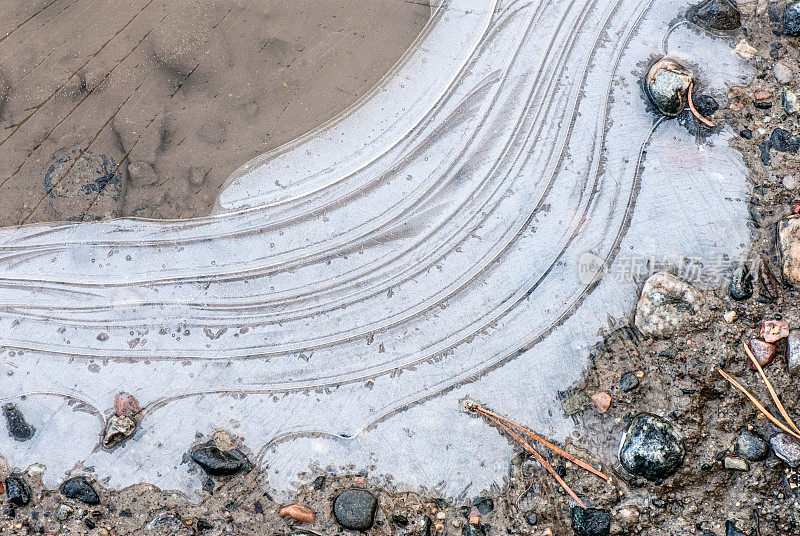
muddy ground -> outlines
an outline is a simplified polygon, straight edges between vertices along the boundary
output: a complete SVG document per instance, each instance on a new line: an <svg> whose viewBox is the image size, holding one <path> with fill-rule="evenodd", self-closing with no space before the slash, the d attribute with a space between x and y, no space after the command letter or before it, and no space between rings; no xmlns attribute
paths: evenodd
<svg viewBox="0 0 800 536"><path fill-rule="evenodd" d="M611 406L603 415L590 406L572 416L582 434L565 449L611 472L613 485L552 457L547 456L574 491L591 505L612 512L611 534L660 536L693 534L722 536L733 526L749 536L800 535L800 476L771 454L765 461L751 462L747 471L724 468L724 457L733 454L737 435L748 429L768 439L777 430L716 371L721 367L767 402L768 394L749 368L741 345L756 336L763 320L783 319L793 328L800 327L800 292L780 284L777 299L769 299L757 283L754 297L738 303L730 298L726 284L711 292L714 318L707 328L667 340L646 339L629 327L610 333L599 346L583 383L564 395L565 399L578 392L590 396L601 391L611 394ZM281 505L259 486L254 472L210 480L201 503L193 505L182 497L144 485L116 491L100 489L101 505L85 507L35 485L38 477L35 468L27 478L34 484L32 505L0 511L0 533L9 534L144 534L272 535L293 533L320 534L347 533L335 523L330 503L341 490L351 487L370 489L380 500L372 535L406 534L571 535L570 512L574 504L546 472L509 438L509 447L519 452L507 475L508 489L486 491L491 501L444 500L427 494L395 493L392 487L357 474L310 480L295 498L316 513L314 522L299 525L277 515ZM800 81L800 44L797 39L776 35L775 4L753 1L742 5L744 28L733 35L755 49L740 48L743 54L753 54L758 74L749 87L735 89L710 119L732 125L742 135L736 142L751 169L755 192L751 201L752 226L759 237L751 251L752 260L762 256L780 276L773 225L800 200L793 177L797 174L798 157L790 152L769 151L769 160L762 155L763 144L777 126L800 135L796 115L784 114L780 91ZM687 457L679 473L659 484L631 477L618 466L615 449L626 423L639 412L651 412L671 419L685 439ZM797 378L787 373L785 340L777 358L765 370L790 413L796 415L800 402ZM62 522L55 517L60 504L69 504L75 511ZM781 74L783 84L774 77L778 62L789 68L791 81ZM467 524L471 515L480 518L481 528ZM161 514L169 514L160 525L151 522ZM625 391L620 384L626 373L627 383Z"/></svg>
<svg viewBox="0 0 800 536"><path fill-rule="evenodd" d="M190 218L209 214L223 182L244 163L305 133L347 108L376 84L407 49L430 18L428 2L333 0L252 1L248 0L3 0L0 4L0 199L0 226L46 221L103 219L113 217Z"/></svg>

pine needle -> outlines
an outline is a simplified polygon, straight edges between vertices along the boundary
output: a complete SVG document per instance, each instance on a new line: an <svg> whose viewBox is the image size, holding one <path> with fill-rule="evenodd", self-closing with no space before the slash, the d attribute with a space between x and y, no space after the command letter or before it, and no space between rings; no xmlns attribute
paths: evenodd
<svg viewBox="0 0 800 536"><path fill-rule="evenodd" d="M688 90L688 101L689 107L693 115L700 121L706 125L712 128L716 126L713 122L706 118L701 115L696 108L693 102L692 93L694 82L690 82Z"/></svg>
<svg viewBox="0 0 800 536"><path fill-rule="evenodd" d="M771 383L765 374L760 364L754 356L747 344L744 344L745 351L758 372L761 378L765 384L773 400L779 411L791 428L800 435L800 431L788 414L778 397Z"/></svg>

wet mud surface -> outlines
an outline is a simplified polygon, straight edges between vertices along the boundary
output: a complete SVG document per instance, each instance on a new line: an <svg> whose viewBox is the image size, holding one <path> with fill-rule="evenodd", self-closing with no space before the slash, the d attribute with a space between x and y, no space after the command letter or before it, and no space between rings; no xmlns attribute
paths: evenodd
<svg viewBox="0 0 800 536"><path fill-rule="evenodd" d="M784 536L800 533L800 475L772 454L742 466L729 461L741 455L737 440L745 432L767 439L779 431L716 371L719 367L740 381L766 403L770 398L750 367L742 345L757 337L764 320L781 319L796 329L800 323L800 293L779 281L774 285L757 282L754 296L741 301L731 299L728 282L705 292L711 321L708 327L665 339L649 339L628 326L609 333L595 351L583 382L562 394L564 410L570 413L578 430L565 449L613 474L611 485L553 457L548 457L569 486L590 505L611 512L611 534L671 535L675 534ZM469 490L469 496L481 495L484 499L439 498L435 489L414 493L401 491L394 483L370 478L369 471L315 479L310 474L293 499L308 506L315 516L313 523L295 524L278 514L283 506L261 487L255 471L207 479L200 504L148 485L139 485L119 491L106 490L97 482L102 504L89 507L41 486L39 468L33 466L24 476L33 489L30 506L6 506L0 514L0 529L9 534L157 534L324 534L353 533L337 524L331 506L338 493L347 488L369 489L379 500L371 534L566 535L575 533L570 521L574 504L547 473L508 437L508 448L518 453L504 474L506 489ZM705 110L708 117L742 133L734 143L745 157L755 191L750 203L751 225L757 237L748 257L756 265L762 256L780 278L780 260L775 245L775 225L800 200L794 178L799 160L791 151L781 150L774 129L784 129L790 138L800 135L796 115L784 113L781 92L797 83L800 52L797 39L775 35L775 19L766 2L741 3L743 30L734 35L749 44L758 74L748 87L735 88L717 110ZM617 456L620 435L634 416L643 412L657 414L671 421L684 439L686 457L676 474L656 483L630 476L619 464ZM777 343L777 357L764 369L791 416L798 416L800 397L796 377L788 373L786 340ZM610 394L610 406L602 414L589 403L590 397L601 392ZM790 81L781 83L775 77L778 62L790 67ZM688 115L677 120L698 133L702 128ZM73 512L60 521L57 512L66 503ZM0 465L0 476L12 471Z"/></svg>
<svg viewBox="0 0 800 536"><path fill-rule="evenodd" d="M224 180L249 160L298 137L341 112L375 85L412 43L431 15L428 3L379 0L364 3L350 0L310 1L136 0L122 3L108 0L7 0L0 7L0 199L0 226L47 221L88 221L112 217L185 218L209 215Z"/></svg>

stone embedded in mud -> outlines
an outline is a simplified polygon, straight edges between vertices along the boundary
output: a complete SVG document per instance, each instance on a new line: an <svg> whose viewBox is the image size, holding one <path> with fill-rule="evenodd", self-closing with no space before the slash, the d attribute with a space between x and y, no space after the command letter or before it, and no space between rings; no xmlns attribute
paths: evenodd
<svg viewBox="0 0 800 536"><path fill-rule="evenodd" d="M235 447L228 449L220 449L214 439L195 448L191 452L191 458L208 474L214 476L231 476L249 468L250 464L245 454Z"/></svg>
<svg viewBox="0 0 800 536"><path fill-rule="evenodd" d="M583 411L591 404L590 398L582 391L578 390L569 395L569 396L561 402L562 409L566 415L570 416Z"/></svg>
<svg viewBox="0 0 800 536"><path fill-rule="evenodd" d="M733 270L730 288L730 296L735 300L740 301L748 299L753 295L753 277L746 265L742 264Z"/></svg>
<svg viewBox="0 0 800 536"><path fill-rule="evenodd" d="M610 532L610 513L604 510L593 508L583 508L576 506L572 508L572 527L576 536L607 536Z"/></svg>
<svg viewBox="0 0 800 536"><path fill-rule="evenodd" d="M792 70L789 66L782 62L776 62L773 67L773 74L777 82L781 84L789 84L792 80L793 75Z"/></svg>
<svg viewBox="0 0 800 536"><path fill-rule="evenodd" d="M744 429L739 435L736 442L736 452L741 456L750 461L761 461L767 458L769 451L769 445L761 436L749 430Z"/></svg>
<svg viewBox="0 0 800 536"><path fill-rule="evenodd" d="M646 281L636 308L635 319L635 326L646 336L658 338L667 338L673 336L682 331L700 328L709 321L710 317L703 294L687 283L666 272L660 272L653 275Z"/></svg>
<svg viewBox="0 0 800 536"><path fill-rule="evenodd" d="M783 31L784 35L796 37L800 35L800 1L787 4L784 11L784 20Z"/></svg>
<svg viewBox="0 0 800 536"><path fill-rule="evenodd" d="M195 532L188 527L174 514L166 511L155 516L145 527L147 531L165 534L184 536L191 536Z"/></svg>
<svg viewBox="0 0 800 536"><path fill-rule="evenodd" d="M137 401L133 395L124 392L117 395L115 399L115 414L127 417L135 421L138 419L142 411Z"/></svg>
<svg viewBox="0 0 800 536"><path fill-rule="evenodd" d="M653 65L647 75L645 82L647 95L660 113L668 117L675 117L686 107L688 100L688 90L693 80L692 72L670 58L662 58Z"/></svg>
<svg viewBox="0 0 800 536"><path fill-rule="evenodd" d="M748 344L751 351L761 367L764 367L773 361L776 354L776 349L773 344L757 339L751 339ZM755 366L748 356L747 361L751 370L757 370Z"/></svg>
<svg viewBox="0 0 800 536"><path fill-rule="evenodd" d="M784 89L781 96L782 105L784 109L784 112L788 115L792 115L796 113L800 110L800 105L798 102L798 98L796 93L788 89Z"/></svg>
<svg viewBox="0 0 800 536"><path fill-rule="evenodd" d="M625 372L620 381L620 387L623 392L630 392L639 387L640 381L633 372Z"/></svg>
<svg viewBox="0 0 800 536"><path fill-rule="evenodd" d="M32 497L32 490L25 480L21 475L11 475L5 479L5 490L7 502L13 506L18 507L23 507L29 504Z"/></svg>
<svg viewBox="0 0 800 536"><path fill-rule="evenodd" d="M735 4L730 0L707 0L690 9L687 14L687 18L695 24L707 30L722 31L729 31L737 29L741 26L741 15Z"/></svg>
<svg viewBox="0 0 800 536"><path fill-rule="evenodd" d="M636 476L640 476L654 482L660 482L672 475L681 467L685 458L685 449L683 440L671 424L663 418L651 414L643 413L635 416L622 438L619 453L619 459L625 469Z"/></svg>
<svg viewBox="0 0 800 536"><path fill-rule="evenodd" d="M737 529L734 521L728 520L726 523L726 529L725 536L748 536L747 534Z"/></svg>
<svg viewBox="0 0 800 536"><path fill-rule="evenodd" d="M602 414L606 412L609 408L612 400L610 395L605 392L598 392L591 397L592 403L598 413Z"/></svg>
<svg viewBox="0 0 800 536"><path fill-rule="evenodd" d="M789 373L793 375L800 375L800 330L791 330L788 339L788 344L787 367Z"/></svg>
<svg viewBox="0 0 800 536"><path fill-rule="evenodd" d="M3 412L10 435L17 441L26 441L32 438L35 433L35 428L28 424L23 414L15 404L8 403L3 406Z"/></svg>
<svg viewBox="0 0 800 536"><path fill-rule="evenodd" d="M494 500L490 497L478 497L473 501L473 505L478 511L481 515L485 516L494 510Z"/></svg>
<svg viewBox="0 0 800 536"><path fill-rule="evenodd" d="M74 509L70 506L63 503L59 505L56 511L56 519L59 521L65 521L74 513Z"/></svg>
<svg viewBox="0 0 800 536"><path fill-rule="evenodd" d="M796 215L792 215L780 220L777 225L778 244L781 256L781 267L784 280L791 285L796 287L800 286L800 216Z"/></svg>
<svg viewBox="0 0 800 536"><path fill-rule="evenodd" d="M775 128L770 136L769 141L770 148L780 152L795 154L800 150L800 137L794 137L789 131L782 128Z"/></svg>
<svg viewBox="0 0 800 536"><path fill-rule="evenodd" d="M746 460L742 458L737 457L733 456L725 456L723 461L723 465L725 469L745 472L745 471L749 471L750 467Z"/></svg>
<svg viewBox="0 0 800 536"><path fill-rule="evenodd" d="M313 523L315 517L313 511L307 506L301 503L297 503L281 508L278 514L282 517L288 517L300 523Z"/></svg>
<svg viewBox="0 0 800 536"><path fill-rule="evenodd" d="M479 520L472 520L470 517L470 521L466 524L462 532L463 536L486 536L486 531L485 527L480 524Z"/></svg>
<svg viewBox="0 0 800 536"><path fill-rule="evenodd" d="M776 456L792 468L796 468L800 463L800 441L788 434L781 432L770 438L770 445Z"/></svg>
<svg viewBox="0 0 800 536"><path fill-rule="evenodd" d="M108 449L112 448L133 434L137 424L128 416L114 414L108 420L103 437L103 446Z"/></svg>
<svg viewBox="0 0 800 536"><path fill-rule="evenodd" d="M333 512L335 519L338 524L346 529L364 531L368 530L372 527L378 504L376 497L368 491L361 489L348 489L339 494L333 501Z"/></svg>
<svg viewBox="0 0 800 536"><path fill-rule="evenodd" d="M78 476L69 479L61 484L59 490L65 497L77 500L86 504L93 505L100 504L100 499L98 494L94 488L84 476Z"/></svg>
<svg viewBox="0 0 800 536"><path fill-rule="evenodd" d="M773 343L789 336L789 326L785 321L775 320L768 320L763 323L760 332L761 338L767 342Z"/></svg>

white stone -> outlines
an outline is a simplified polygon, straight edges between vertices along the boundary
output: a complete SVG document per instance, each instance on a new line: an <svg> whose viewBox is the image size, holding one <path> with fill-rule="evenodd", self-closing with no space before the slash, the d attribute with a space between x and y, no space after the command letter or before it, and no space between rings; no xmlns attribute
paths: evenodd
<svg viewBox="0 0 800 536"><path fill-rule="evenodd" d="M791 68L785 64L781 62L777 62L773 68L773 74L778 82L781 84L788 84L792 81L793 75Z"/></svg>

